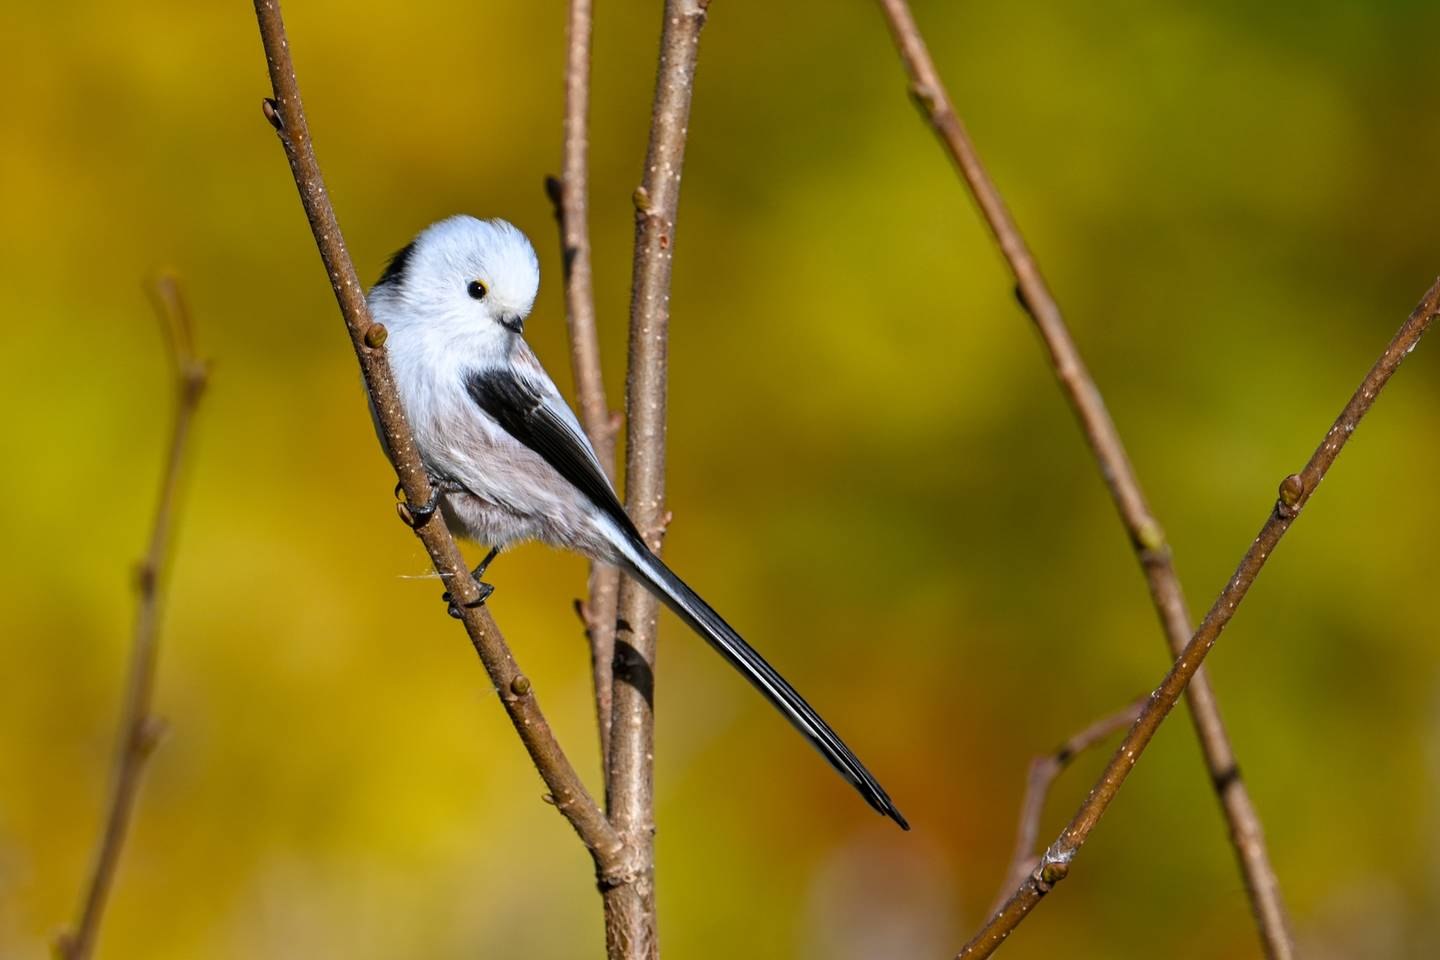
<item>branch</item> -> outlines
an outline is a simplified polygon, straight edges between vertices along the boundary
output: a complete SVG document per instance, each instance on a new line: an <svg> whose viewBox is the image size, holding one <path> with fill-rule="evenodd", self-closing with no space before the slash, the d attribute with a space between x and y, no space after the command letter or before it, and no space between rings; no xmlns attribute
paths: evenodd
<svg viewBox="0 0 1440 960"><path fill-rule="evenodd" d="M91 874L74 928L56 937L55 953L64 960L87 960L93 954L103 913L129 826L144 768L165 727L162 719L150 713L158 653L158 630L161 617L161 581L171 542L180 478L195 413L207 382L207 367L195 351L192 322L176 280L166 275L156 280L150 293L175 367L176 412L148 546L135 574L138 603L133 632L128 684L121 716L110 799Z"/></svg>
<svg viewBox="0 0 1440 960"><path fill-rule="evenodd" d="M275 97L264 102L265 115L277 131L354 347L384 440L408 503L428 503L432 491L401 407L384 352L385 328L371 320L357 275L347 251L314 153L277 0L254 0ZM487 609L471 607L480 597L456 543L444 523L414 524L407 508L400 503L401 518L408 518L463 614L463 624L521 740L549 790L549 798L591 851L602 885L614 876L630 874L624 845L578 777L540 709L530 680L521 673Z"/></svg>
<svg viewBox="0 0 1440 960"><path fill-rule="evenodd" d="M572 365L582 422L606 474L614 481L615 445L619 422L609 409L605 392L595 314L588 221L587 122L588 117L592 23L592 0L570 0L567 31L566 100L564 127L563 169L561 178L547 178L547 192L553 204L560 234ZM613 566L591 563L588 602L577 604L590 644L603 772L608 763L612 712L613 658L620 573Z"/></svg>
<svg viewBox="0 0 1440 960"><path fill-rule="evenodd" d="M1022 803L1015 847L1010 866L994 909L998 909L1011 892L1039 864L1035 849L1038 840L1041 822L1049 792L1054 782L1076 757L1134 723L1144 705L1146 698L1142 697L1121 710L1101 718L1068 739L1051 753L1033 758L1028 772L1026 790Z"/></svg>
<svg viewBox="0 0 1440 960"><path fill-rule="evenodd" d="M959 953L960 958L988 958L1055 884L1067 876L1071 863L1163 721L1242 602L1260 572L1392 375L1440 312L1440 282L1435 281L1356 390L1303 469L1283 479L1274 508L1236 570L1177 661L1155 692L1073 819L1045 853L1036 869L1022 882L1003 907Z"/></svg>
<svg viewBox="0 0 1440 960"><path fill-rule="evenodd" d="M682 167L700 36L709 0L666 0L649 141L642 182L634 194L636 218L627 393L628 417L626 479L627 511L651 548L658 552L666 520L664 501L667 353L671 267ZM653 880L653 681L657 605L652 595L628 578L621 585L619 608L622 636L616 643L608 798L611 819L627 845L637 851L638 872L605 894L607 945L611 958L657 957Z"/></svg>
<svg viewBox="0 0 1440 960"><path fill-rule="evenodd" d="M1193 624L1162 527L1152 513L1113 420L1069 333L1060 310L996 188L990 180L961 121L954 110L905 0L880 0L911 79L913 93L966 182L1014 276L1021 301L1033 319L1045 343L1056 374L1096 460L1143 571L1173 657L1179 657L1189 638ZM1266 955L1274 960L1290 960L1295 950L1277 878L1266 848L1260 821L1240 773L1207 673L1201 670L1186 692L1191 714L1214 788L1219 796Z"/></svg>

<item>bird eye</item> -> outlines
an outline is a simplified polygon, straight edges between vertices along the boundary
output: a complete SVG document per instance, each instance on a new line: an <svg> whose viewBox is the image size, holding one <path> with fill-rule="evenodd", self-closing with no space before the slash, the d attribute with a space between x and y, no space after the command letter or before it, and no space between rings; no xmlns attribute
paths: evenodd
<svg viewBox="0 0 1440 960"><path fill-rule="evenodd" d="M485 284L477 279L469 283L467 290L470 297L476 300L482 300L486 295L488 290Z"/></svg>

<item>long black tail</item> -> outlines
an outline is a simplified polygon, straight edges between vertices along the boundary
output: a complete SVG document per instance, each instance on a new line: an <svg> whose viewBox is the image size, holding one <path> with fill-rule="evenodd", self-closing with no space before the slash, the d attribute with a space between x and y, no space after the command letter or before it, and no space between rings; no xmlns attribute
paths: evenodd
<svg viewBox="0 0 1440 960"><path fill-rule="evenodd" d="M637 539L632 541L631 572L747 679L795 726L874 809L892 819L902 828L908 830L909 825L882 787L832 729L784 678L704 601Z"/></svg>

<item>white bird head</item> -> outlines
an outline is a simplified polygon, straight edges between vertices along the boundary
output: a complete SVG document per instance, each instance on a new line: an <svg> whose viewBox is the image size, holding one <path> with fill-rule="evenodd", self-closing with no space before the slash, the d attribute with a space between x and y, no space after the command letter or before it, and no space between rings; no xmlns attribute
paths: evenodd
<svg viewBox="0 0 1440 960"><path fill-rule="evenodd" d="M523 332L523 323L533 304L539 285L539 264L532 244L519 229L502 219L482 220L462 214L433 223L395 255L371 292L371 299L387 302L387 320L393 324L397 319L447 327L461 335L506 337Z"/></svg>

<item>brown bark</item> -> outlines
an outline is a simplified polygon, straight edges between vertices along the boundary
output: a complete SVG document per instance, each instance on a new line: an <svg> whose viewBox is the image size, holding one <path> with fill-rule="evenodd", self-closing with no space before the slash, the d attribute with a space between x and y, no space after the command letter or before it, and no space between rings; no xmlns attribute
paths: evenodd
<svg viewBox="0 0 1440 960"><path fill-rule="evenodd" d="M86 960L93 955L103 914L118 866L146 764L164 729L164 722L150 711L158 657L165 565L173 535L181 475L189 445L194 417L207 382L207 366L196 352L190 315L174 277L161 277L154 285L152 297L175 365L176 410L148 547L136 573L138 603L133 632L128 684L120 721L111 791L91 873L74 927L56 937L55 951L64 960Z"/></svg>
<svg viewBox="0 0 1440 960"><path fill-rule="evenodd" d="M1437 279L1365 377L1302 470L1283 479L1278 498L1262 528L1181 655L1147 703L1078 812L1041 858L1040 862L995 915L958 954L958 958L988 958L1051 889L1068 875L1073 859L1099 821L1156 732L1235 613L1264 566L1392 375L1440 313L1440 283Z"/></svg>
<svg viewBox="0 0 1440 960"><path fill-rule="evenodd" d="M568 12L565 114L562 177L547 179L547 191L554 206L560 233L568 328L580 419L608 477L615 480L615 449L618 420L610 411L605 393L595 312L588 219L588 118L593 7L592 0L570 0ZM590 644L603 773L608 764L612 713L613 659L620 574L613 566L591 563L588 600L577 605Z"/></svg>
<svg viewBox="0 0 1440 960"><path fill-rule="evenodd" d="M682 167L700 37L709 0L666 0L650 136L641 184L635 191L636 224L627 392L626 507L650 547L658 552L667 517L664 502L667 353L671 270ZM628 578L621 583L614 667L613 711L607 799L611 822L634 854L635 872L604 891L607 939L610 958L650 958L658 956L654 898L653 703L657 603L653 596Z"/></svg>
<svg viewBox="0 0 1440 960"><path fill-rule="evenodd" d="M1014 276L1017 291L1045 343L1053 368L1093 453L1144 574L1173 657L1180 656L1192 632L1193 624L1162 526L1153 515L1115 425L1035 261L953 107L905 0L880 0L910 78L912 92L960 172ZM1222 807L1265 953L1273 960L1290 960L1296 952L1277 878L1266 848L1261 823L1240 772L1207 672L1199 671L1185 692L1212 784Z"/></svg>
<svg viewBox="0 0 1440 960"><path fill-rule="evenodd" d="M335 217L314 152L277 0L254 0L275 97L264 102L265 115L278 133L374 406L379 425L408 503L428 503L432 492L395 390L384 349L385 329L370 318L364 294ZM479 600L478 590L456 543L443 522L415 523L404 503L399 505L401 516L408 519L463 614L462 623L516 731L548 789L550 799L592 853L601 882L630 872L624 845L568 760L539 706L530 680L520 672L504 639L485 607L470 605Z"/></svg>

